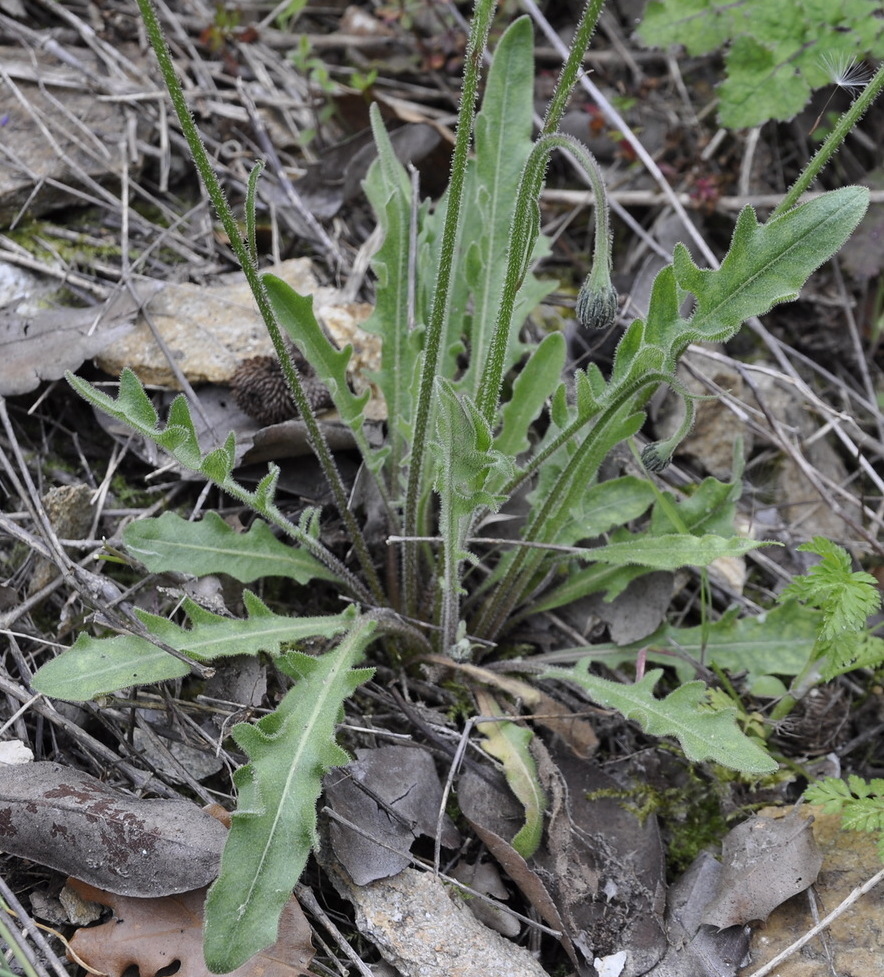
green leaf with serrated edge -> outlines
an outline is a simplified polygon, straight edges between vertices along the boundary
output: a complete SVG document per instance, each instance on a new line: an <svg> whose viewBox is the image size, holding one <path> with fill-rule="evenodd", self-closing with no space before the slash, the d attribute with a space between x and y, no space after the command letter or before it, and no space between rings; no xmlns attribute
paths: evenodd
<svg viewBox="0 0 884 977"><path fill-rule="evenodd" d="M511 841L511 845L523 858L528 859L536 852L542 839L544 814L548 806L548 798L540 783L536 762L530 751L530 745L535 735L529 728L506 720L491 722L477 723L476 728L484 739L483 747L486 752L501 762L507 783L524 809L525 822ZM503 716L502 712L492 696L479 690L476 695L479 713L486 716Z"/></svg>
<svg viewBox="0 0 884 977"><path fill-rule="evenodd" d="M412 192L408 175L397 157L382 121L377 104L372 104L370 113L372 130L378 155L362 184L383 233L383 242L372 259L372 268L377 280L375 310L361 327L367 332L380 336L382 341L382 358L380 370L373 377L383 393L387 408L392 446L392 464L396 468L407 453L410 442L415 396L413 381L417 373L418 346L415 331L409 331L410 302L409 297Z"/></svg>
<svg viewBox="0 0 884 977"><path fill-rule="evenodd" d="M805 575L795 578L783 592L780 599L795 599L803 601L823 611L823 621L820 631L820 640L827 641L840 637L846 632L857 632L865 629L868 617L877 611L882 604L875 577L864 571L851 571L851 557L843 548L822 537L816 537L798 548L802 551L814 553L822 558L820 562L809 568Z"/></svg>
<svg viewBox="0 0 884 977"><path fill-rule="evenodd" d="M340 614L317 617L296 618L274 614L252 592L244 591L244 601L249 617L244 620L217 616L186 599L183 606L193 625L188 630L162 617L140 610L135 612L149 632L160 641L200 662L262 651L278 655L280 644L317 636L330 638L350 627L356 611L352 608ZM127 687L154 683L187 675L188 665L144 638L130 634L98 640L81 633L74 645L40 668L34 677L45 694L68 701L83 701Z"/></svg>
<svg viewBox="0 0 884 977"><path fill-rule="evenodd" d="M684 245L676 245L672 267L677 284L696 297L697 307L690 320L691 338L681 336L669 347L679 356L686 341L723 341L732 337L746 319L765 313L775 304L795 298L811 273L838 250L859 222L867 209L869 192L865 187L847 187L829 192L763 224L759 224L753 209L747 206L739 215L730 248L719 269L698 269Z"/></svg>
<svg viewBox="0 0 884 977"><path fill-rule="evenodd" d="M353 349L349 345L339 351L326 336L316 319L313 309L313 296L301 296L288 283L269 273L264 273L261 278L271 304L279 323L304 356L327 389L343 422L355 433L361 433L364 407L369 397L369 391L356 397L351 390L347 380L347 369Z"/></svg>
<svg viewBox="0 0 884 977"><path fill-rule="evenodd" d="M691 55L708 53L725 44L731 36L731 20L724 7L709 0L656 0L648 4L637 34L646 45L665 47L672 45L684 45Z"/></svg>
<svg viewBox="0 0 884 977"><path fill-rule="evenodd" d="M169 511L157 518L142 520L132 523L124 530L123 539L128 551L152 572L180 571L198 576L223 572L244 584L263 577L286 577L302 584L314 579L336 580L335 575L306 551L284 543L275 537L266 523L257 519L245 533L235 532L215 511L209 511L200 522L190 522Z"/></svg>
<svg viewBox="0 0 884 977"><path fill-rule="evenodd" d="M884 662L884 640L867 632L839 634L838 639L829 643L829 647L824 647L820 669L820 676L823 681L830 681L837 676L859 669L878 669Z"/></svg>
<svg viewBox="0 0 884 977"><path fill-rule="evenodd" d="M222 858L220 875L209 891L206 902L204 951L207 968L216 973L230 972L276 940L280 913L289 900L316 839L316 805L325 771L349 760L334 738L342 704L372 673L372 669L354 669L373 636L375 621L359 620L336 649L316 658L292 652L278 660L279 667L297 681L274 711L254 725L238 724L232 732L237 743L248 754L250 762L233 775L239 798Z"/></svg>
<svg viewBox="0 0 884 977"><path fill-rule="evenodd" d="M683 684L663 699L654 698L653 690L663 673L663 669L650 670L639 682L629 685L606 680L588 673L589 661L578 662L573 670L551 669L543 673L541 678L572 682L584 689L595 702L607 708L614 708L627 718L636 721L646 733L657 737L674 736L689 760L696 762L710 760L743 773L759 775L775 771L778 765L764 750L741 732L736 722L737 708L708 711L706 686L700 681Z"/></svg>
<svg viewBox="0 0 884 977"><path fill-rule="evenodd" d="M722 125L734 129L754 126L769 119L786 120L793 118L809 100L812 88L807 79L795 69L795 60L801 49L801 42L797 38L786 44L759 43L754 37L740 37L735 40L730 49L726 60L728 77L718 89L720 100L719 119Z"/></svg>
<svg viewBox="0 0 884 977"><path fill-rule="evenodd" d="M99 640L81 632L74 645L40 667L35 674L31 683L35 690L53 698L71 702L81 702L128 687L154 683L184 677L190 673L188 665L144 638L133 635L121 635Z"/></svg>
<svg viewBox="0 0 884 977"><path fill-rule="evenodd" d="M741 537L723 537L710 534L699 536L688 534L665 534L660 536L636 535L625 541L612 543L600 547L583 549L578 555L585 560L612 565L639 565L659 570L672 570L685 566L705 566L722 556L741 556L754 549L774 543L746 539Z"/></svg>
<svg viewBox="0 0 884 977"><path fill-rule="evenodd" d="M213 661L225 657L262 652L277 655L281 644L317 637L331 638L345 630L351 625L355 614L353 606L341 614L310 617L293 617L275 614L253 593L244 591L244 602L248 615L248 619L234 619L213 614L188 599L182 604L193 625L187 630L166 619L141 610L135 611L150 633L168 645L201 662Z"/></svg>
<svg viewBox="0 0 884 977"><path fill-rule="evenodd" d="M121 373L118 397L114 399L93 387L90 383L69 372L64 375L72 387L92 405L125 424L167 451L175 460L188 469L198 472L221 484L230 476L235 460L235 438L231 432L223 447L204 455L201 450L186 400L181 394L171 403L166 426L160 428L158 416L140 381L132 370L125 368Z"/></svg>
<svg viewBox="0 0 884 977"><path fill-rule="evenodd" d="M533 423L559 384L565 360L566 346L564 336L560 333L550 333L533 352L514 382L512 396L503 408L501 430L495 440L495 448L502 453L514 458L530 448L528 433Z"/></svg>
<svg viewBox="0 0 884 977"><path fill-rule="evenodd" d="M800 673L813 653L820 617L819 613L791 602L754 617L741 615L738 608L729 609L719 620L689 628L681 628L665 623L651 635L629 644L619 645L608 642L562 650L561 655L572 659L596 656L611 667L634 662L640 652L651 662L672 667L681 682L695 678L696 669L691 660L717 666L730 674L745 674L749 692L765 696L761 689L771 675L792 677Z"/></svg>

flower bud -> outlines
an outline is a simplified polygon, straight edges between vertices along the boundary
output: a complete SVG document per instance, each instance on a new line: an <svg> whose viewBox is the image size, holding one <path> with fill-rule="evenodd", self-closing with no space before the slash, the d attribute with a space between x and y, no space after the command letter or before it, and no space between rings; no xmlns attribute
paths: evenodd
<svg viewBox="0 0 884 977"><path fill-rule="evenodd" d="M659 473L665 470L668 466L671 460L671 453L666 452L666 442L652 442L644 447L641 453L641 462L647 471L653 473Z"/></svg>
<svg viewBox="0 0 884 977"><path fill-rule="evenodd" d="M578 323L583 327L599 330L609 328L615 323L619 308L618 294L611 284L609 275L606 270L601 274L596 274L595 266L584 282L578 294L575 310Z"/></svg>

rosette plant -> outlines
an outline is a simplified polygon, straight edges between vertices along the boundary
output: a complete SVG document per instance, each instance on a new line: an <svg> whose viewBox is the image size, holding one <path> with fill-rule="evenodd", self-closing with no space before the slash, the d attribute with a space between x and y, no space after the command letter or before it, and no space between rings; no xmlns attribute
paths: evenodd
<svg viewBox="0 0 884 977"><path fill-rule="evenodd" d="M601 591L613 596L641 574L743 554L760 543L734 535L731 519L740 487L708 480L683 504L635 474L603 481L599 474L610 453L641 431L650 395L663 384L682 396L688 406L686 423L671 440L651 445L642 456L651 471L662 469L691 422L691 399L675 378L679 359L691 343L727 341L747 319L796 296L809 275L843 244L867 208L867 190L849 186L796 206L796 200L825 160L816 160L779 210L763 224L748 206L738 219L729 251L718 269L700 269L682 244L655 280L648 316L626 325L608 377L595 365L566 371L566 339L555 331L534 342L523 328L529 314L553 287L534 272L549 246L540 229L539 199L551 153L568 151L586 173L595 193L594 265L576 303L583 328L610 326L616 317L610 234L602 175L588 150L557 130L603 3L589 0L539 133L532 137L534 73L532 26L526 17L515 21L498 42L477 112L483 57L495 7L493 0L478 0L470 29L449 185L442 199L413 208L411 183L375 110L371 116L378 156L364 184L384 237L373 261L377 304L365 328L380 338L383 363L373 380L387 404L386 437L379 447L365 433L366 394L356 395L347 383L350 348L336 349L315 320L311 299L259 268L254 241L257 165L249 184L244 235L225 198L190 114L150 0L138 3L194 160L254 294L348 538L345 548L326 539L322 512L309 509L295 522L277 505L277 466L250 490L237 479L233 433L219 446L200 445L185 397L177 397L162 421L136 375L124 371L115 397L72 375L67 379L86 400L152 441L183 467L199 473L255 514L249 532L236 534L215 514L191 524L171 512L131 524L123 535L127 550L151 571L224 572L245 583L275 575L299 586L316 579L349 603L314 618L273 611L246 589L244 619L218 616L186 600L189 627L141 612L141 633L102 637L82 633L73 646L41 669L33 684L46 695L80 701L139 684L175 679L226 656L268 651L292 687L270 715L232 729L233 740L249 758L234 777L239 799L218 877L206 906L206 959L213 972L231 971L275 939L278 919L315 841L316 807L324 771L348 758L334 738L342 704L371 673L365 662L382 660L410 667L425 657L469 663L506 652L513 627L529 616ZM662 700L652 694L660 669L627 687L578 668L547 673L578 684L595 700L637 719L651 734L677 737L686 754L757 774L777 767L766 750L740 732L732 707L711 708L702 682L687 682ZM287 348L291 340L329 390L341 423L352 432L384 531L371 532L347 485ZM540 841L544 804L524 728L510 742L526 817L516 845L527 858ZM315 656L286 648L319 635L328 649ZM501 515L511 522L506 541L489 538L487 527ZM883 75L860 97L866 106L881 86Z"/></svg>

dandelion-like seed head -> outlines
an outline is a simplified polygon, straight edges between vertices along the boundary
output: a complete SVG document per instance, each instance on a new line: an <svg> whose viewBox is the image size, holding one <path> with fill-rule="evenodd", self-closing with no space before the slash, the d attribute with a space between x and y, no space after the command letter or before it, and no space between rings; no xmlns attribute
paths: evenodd
<svg viewBox="0 0 884 977"><path fill-rule="evenodd" d="M826 72L832 84L840 88L850 91L863 88L869 79L869 74L865 66L857 61L855 57L850 56L845 52L826 52L820 56L820 64Z"/></svg>

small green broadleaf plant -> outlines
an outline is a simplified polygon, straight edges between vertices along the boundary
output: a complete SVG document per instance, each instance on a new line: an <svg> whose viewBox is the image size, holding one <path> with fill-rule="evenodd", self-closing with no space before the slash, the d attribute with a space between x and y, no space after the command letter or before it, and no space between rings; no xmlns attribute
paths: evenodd
<svg viewBox="0 0 884 977"><path fill-rule="evenodd" d="M382 339L382 364L374 379L386 401L389 421L385 445L371 445L363 423L367 395L355 396L346 382L351 349L335 349L315 319L311 301L272 275L259 273L255 248L257 166L248 183L245 238L228 206L187 106L150 0L138 0L142 16L197 167L248 280L348 538L347 558L327 544L316 510L293 522L276 505L276 467L251 491L235 479L235 436L207 453L200 446L185 398L175 399L163 425L135 374L124 371L116 399L71 375L68 380L84 398L164 449L177 463L204 476L258 516L249 533L233 534L211 516L191 525L170 514L127 527L123 543L151 570L183 569L199 574L222 570L244 583L272 574L299 583L319 578L351 602L348 612L309 618L279 616L249 594L246 619L219 618L187 602L188 628L142 613L139 633L101 639L86 635L36 674L34 686L46 694L79 701L127 686L179 677L187 666L242 651L270 653L295 684L277 709L254 726L236 726L233 735L250 760L237 774L238 805L219 877L207 900L204 954L212 971L229 972L274 940L279 912L314 842L317 795L324 769L345 759L333 738L341 705L368 673L355 667L370 643L395 661L414 659L431 650L456 657L501 643L521 617L598 592L614 594L642 572L706 563L762 544L734 536L730 518L738 487L710 482L678 506L638 477L600 482L599 471L608 454L642 427L647 400L661 383L683 393L676 379L677 362L690 343L729 340L745 320L797 295L808 276L843 244L866 210L868 191L850 186L793 208L794 198L763 225L748 206L739 217L730 249L719 270L700 270L681 245L654 284L648 316L626 328L607 379L594 364L564 380L565 340L557 333L529 345L520 336L526 316L551 287L533 275L533 263L548 247L540 231L538 202L550 153L565 147L586 168L597 198L593 267L577 304L585 327L605 326L615 310L605 194L595 162L582 145L556 132L604 0L589 0L538 138L531 139L534 79L532 32L526 17L513 23L497 46L480 113L475 113L481 64L495 2L479 0L471 27L449 188L435 208L422 204L412 233L411 185L375 110L371 117L379 156L365 183L385 238L374 260L378 300L368 327ZM633 687L603 681L582 669L564 676L658 735L674 735L692 759L710 759L756 774L774 763L738 730L732 710L712 709L698 682L656 700L654 671ZM390 539L376 546L367 538L284 339L293 341L328 388L342 422L352 433L388 519ZM539 845L545 804L524 730L482 730L525 808L525 825L513 841L525 858ZM530 514L517 519L514 546L478 550L477 532L485 520L527 493ZM319 634L339 644L315 659L282 650L290 641ZM650 446L644 460L657 471L676 448L676 438ZM646 530L633 535L624 524L646 517ZM696 299L691 316L680 313L688 292ZM535 421L548 414L542 438L535 437ZM518 361L522 365L511 386L503 382ZM605 546L576 545L607 534ZM803 179L810 181L823 163L816 161Z"/></svg>
<svg viewBox="0 0 884 977"><path fill-rule="evenodd" d="M739 4L717 0L653 0L647 7L638 34L645 44L663 47L682 44L692 56L726 48L725 60L726 80L718 87L720 123L730 128L756 126L772 119L789 120L804 108L814 90L835 84L846 88L861 87L853 71L858 60L884 58L884 31L881 27L880 0L850 0L846 3L819 3L806 0L743 0Z"/></svg>
<svg viewBox="0 0 884 977"><path fill-rule="evenodd" d="M884 641L868 632L867 620L882 604L875 577L863 571L851 571L851 558L843 548L821 537L816 537L798 549L821 556L820 562L810 568L806 574L793 580L780 595L779 602L800 601L819 612L816 627L816 639L804 667L795 677L788 692L775 707L771 715L772 720L782 719L816 685L858 668L874 668L884 662Z"/></svg>
<svg viewBox="0 0 884 977"><path fill-rule="evenodd" d="M841 825L845 830L878 832L877 846L880 857L884 862L884 779L873 779L869 781L851 774L846 782L840 779L829 777L808 786L803 795L808 802L822 805L826 813L841 815Z"/></svg>

